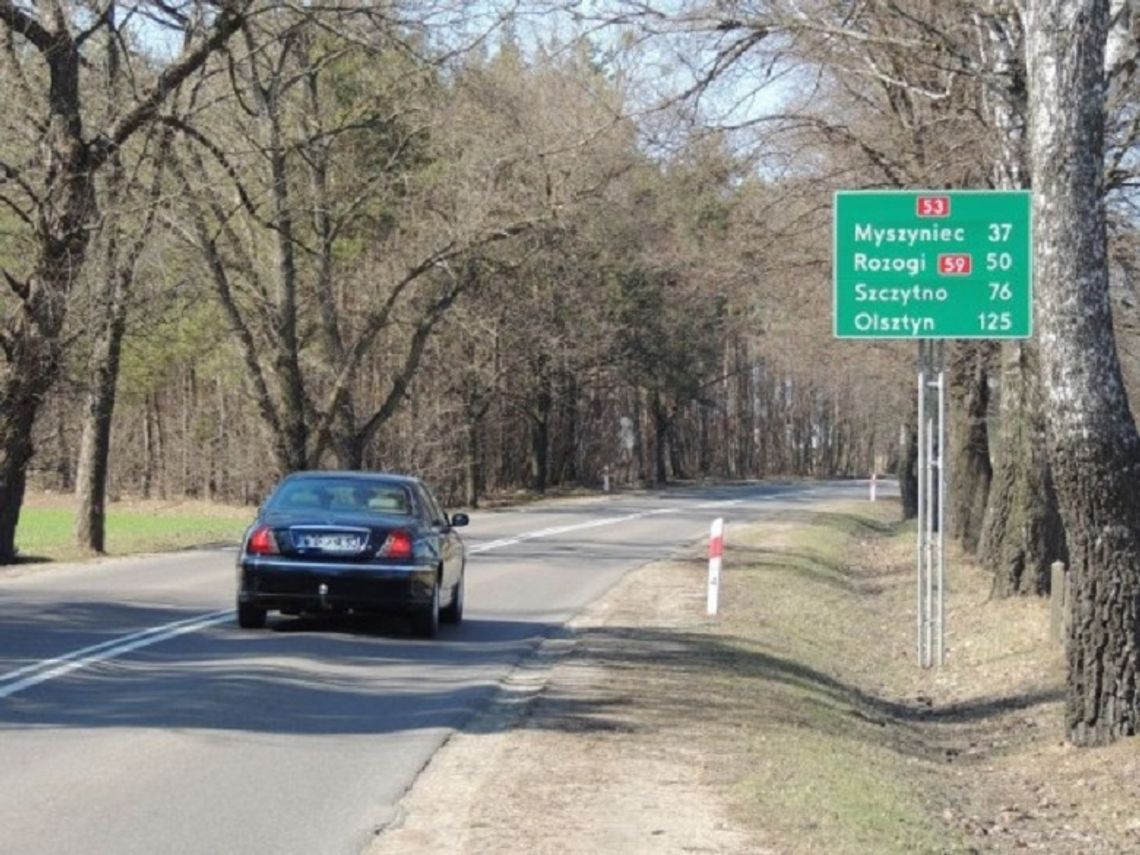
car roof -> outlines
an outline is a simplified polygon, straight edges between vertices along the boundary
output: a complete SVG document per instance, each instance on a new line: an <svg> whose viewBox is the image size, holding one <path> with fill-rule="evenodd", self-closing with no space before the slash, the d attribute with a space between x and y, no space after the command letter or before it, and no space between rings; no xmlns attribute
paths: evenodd
<svg viewBox="0 0 1140 855"><path fill-rule="evenodd" d="M421 483L419 478L403 474L354 470L308 470L291 473L282 480L301 480L323 478L339 478L350 480L406 484L408 485Z"/></svg>

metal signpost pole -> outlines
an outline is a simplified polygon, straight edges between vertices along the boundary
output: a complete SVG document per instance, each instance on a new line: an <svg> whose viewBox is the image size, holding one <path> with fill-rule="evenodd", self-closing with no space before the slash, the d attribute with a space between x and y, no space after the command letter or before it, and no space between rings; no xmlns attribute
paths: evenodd
<svg viewBox="0 0 1140 855"><path fill-rule="evenodd" d="M924 667L931 668L933 652L934 581L933 574L935 539L935 506L937 494L936 486L935 453L934 444L936 440L934 427L936 419L935 408L931 406L930 393L933 383L928 379L924 393L927 397L926 409L926 422L923 427L926 437L925 449L926 489L925 506L926 516L923 522L926 530L926 548L924 557L925 599L924 607L925 635L925 658ZM926 345L927 369L927 378L933 374L933 345L928 341Z"/></svg>
<svg viewBox="0 0 1140 855"><path fill-rule="evenodd" d="M940 340L936 342L936 354L935 358L938 374L937 468L937 560L936 583L937 592L936 639L937 661L939 665L945 664L945 642L944 629L946 596L944 583L945 579L944 545L946 482L946 436L945 423L946 401L946 362L944 341Z"/></svg>
<svg viewBox="0 0 1140 855"><path fill-rule="evenodd" d="M926 532L925 519L926 475L925 410L927 373L926 368L926 341L921 339L918 343L917 428L917 454L916 465L917 487L917 606L917 653L919 667L927 667L927 658L925 641L926 612L925 608Z"/></svg>
<svg viewBox="0 0 1140 855"><path fill-rule="evenodd" d="M917 544L917 654L920 667L928 668L937 662L940 666L945 660L945 538L945 424L946 390L945 347L942 341L920 340L918 348L918 453L917 469L918 483Z"/></svg>

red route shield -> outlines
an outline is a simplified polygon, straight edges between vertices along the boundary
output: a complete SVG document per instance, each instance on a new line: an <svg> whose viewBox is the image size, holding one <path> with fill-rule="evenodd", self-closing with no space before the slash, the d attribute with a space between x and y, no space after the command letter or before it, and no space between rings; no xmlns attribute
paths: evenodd
<svg viewBox="0 0 1140 855"><path fill-rule="evenodd" d="M938 271L940 275L949 275L953 276L960 275L964 276L972 274L972 255L968 253L955 253L951 254L940 254L938 257Z"/></svg>
<svg viewBox="0 0 1140 855"><path fill-rule="evenodd" d="M948 217L951 211L950 196L919 196L916 200L916 215L919 217L930 217L935 218Z"/></svg>

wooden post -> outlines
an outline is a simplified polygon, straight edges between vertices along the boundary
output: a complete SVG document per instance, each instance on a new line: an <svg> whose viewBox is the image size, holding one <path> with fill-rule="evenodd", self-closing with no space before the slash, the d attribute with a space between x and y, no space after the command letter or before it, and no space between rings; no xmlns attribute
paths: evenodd
<svg viewBox="0 0 1140 855"><path fill-rule="evenodd" d="M1067 611L1067 601L1068 597L1066 565L1059 560L1051 564L1050 593L1050 636L1053 641L1064 644L1068 622Z"/></svg>

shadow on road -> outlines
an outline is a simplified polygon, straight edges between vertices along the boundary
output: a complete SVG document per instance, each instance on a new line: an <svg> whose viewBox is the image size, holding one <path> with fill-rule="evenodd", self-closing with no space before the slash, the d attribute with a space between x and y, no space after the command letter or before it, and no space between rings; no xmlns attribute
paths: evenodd
<svg viewBox="0 0 1140 855"><path fill-rule="evenodd" d="M562 632L556 622L471 619L456 627L444 626L435 640L411 638L406 621L396 616L373 618L272 618L266 631L242 631L229 620L89 665L0 699L0 729L142 727L146 728L231 730L263 733L323 735L385 733L426 728L461 726L471 714L484 706L504 673L545 639ZM113 641L135 631L201 616L201 611L72 602L44 607L31 617L0 607L0 624L6 644L0 667L0 690L21 677L7 677L13 670L45 660L49 652L18 648L21 636L42 638L45 624L76 630L74 650Z"/></svg>
<svg viewBox="0 0 1140 855"><path fill-rule="evenodd" d="M441 727L461 727L487 706L509 668L522 662L521 672L548 664L531 655L545 638L576 641L570 663L604 668L605 680L558 681L542 694L543 713L527 718L527 725L567 732L666 729L696 716L729 718L756 714L796 726L865 736L882 743L887 726L894 749L920 757L939 753L939 725L952 726L957 744L972 725L985 726L988 719L1060 700L1060 691L1050 688L990 697L938 707L922 700L887 699L742 639L651 627L593 627L574 634L556 622L477 619L444 629L436 640L410 638L401 618L304 618L276 618L265 631L241 631L228 622L105 660L0 700L0 731L33 728L144 728L314 735L381 734ZM128 605L62 603L36 614L35 626L46 620L76 627L119 627L102 639L89 633L87 644L110 640L132 630L194 617L196 613ZM0 622L7 638L19 639L21 618L0 607ZM6 672L25 663L9 657Z"/></svg>

